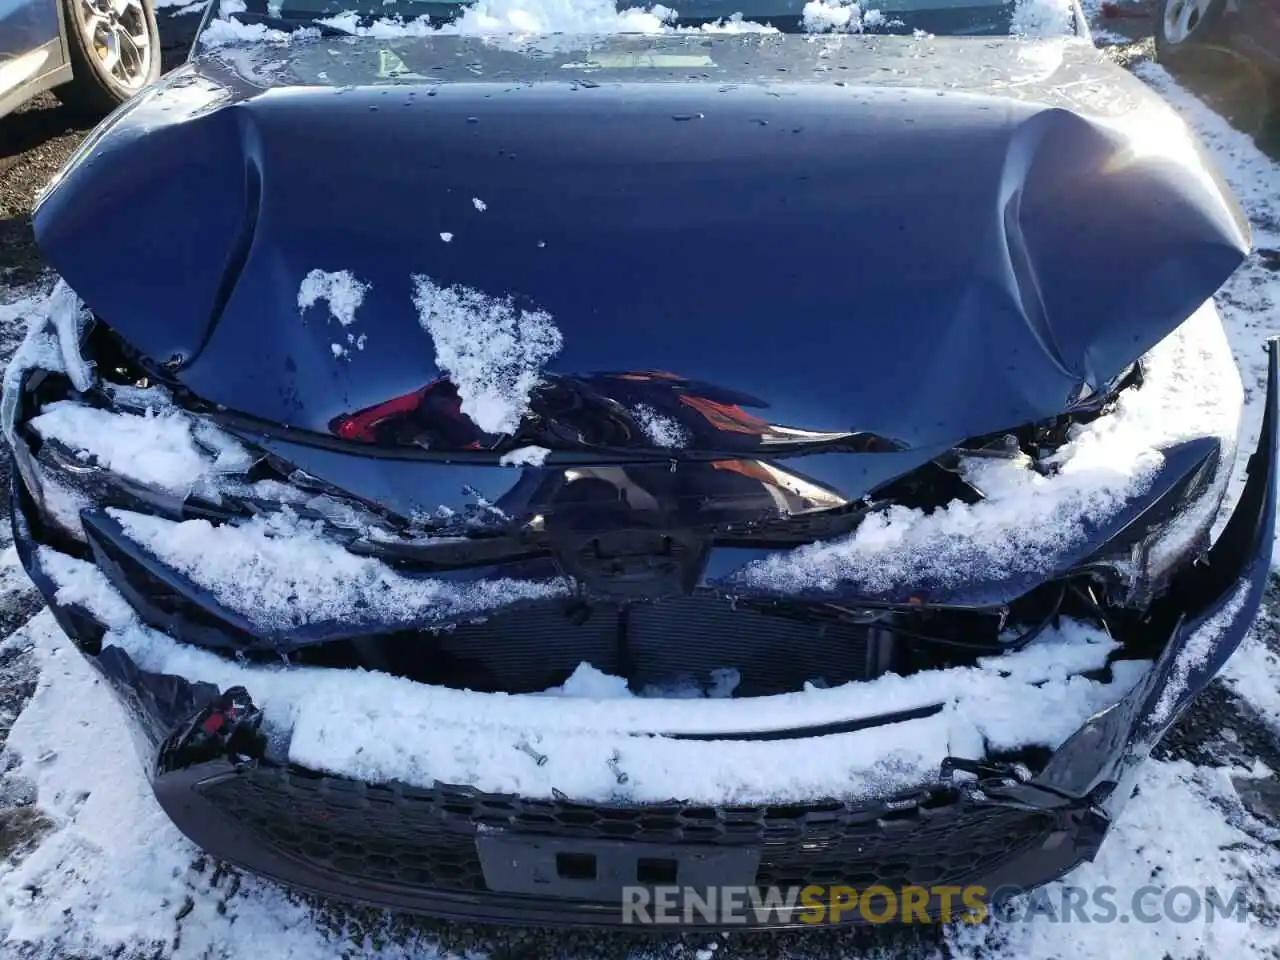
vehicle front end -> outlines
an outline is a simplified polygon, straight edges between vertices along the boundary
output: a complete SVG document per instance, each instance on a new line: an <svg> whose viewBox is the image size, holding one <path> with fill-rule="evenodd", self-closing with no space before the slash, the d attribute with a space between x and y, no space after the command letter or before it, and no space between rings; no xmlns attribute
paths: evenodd
<svg viewBox="0 0 1280 960"><path fill-rule="evenodd" d="M925 913L944 916L951 888L1012 892L1052 880L1094 855L1129 794L1135 768L1231 655L1256 615L1270 564L1276 504L1277 354L1272 343L1263 424L1229 515L1222 510L1236 466L1243 388L1211 296L1248 249L1239 213L1172 115L1120 79L1107 114L951 84L960 55L943 53L894 86L883 74L907 49L870 43L820 59L851 67L849 85L778 77L771 56L808 78L820 53L778 39L752 51L754 80L734 74L750 41L671 38L593 47L590 87L560 78L544 56L527 86L499 73L249 92L219 63L198 64L125 113L56 182L36 213L37 238L62 277L5 376L3 427L12 447L15 543L63 630L121 695L161 806L190 839L217 857L309 891L456 919L608 926L642 921L659 891L925 890ZM89 242L121 206L143 225L182 196L198 204L202 230L187 238L132 236L151 269L144 287L124 281ZM813 921L814 905L784 897L761 911L678 907L668 919L689 927L798 926ZM677 83L611 67L644 46L649 57L706 57L711 81ZM1047 92L1073 69L1070 53L1041 79ZM440 146L397 173L380 162ZM479 47L442 48L471 65Z"/></svg>

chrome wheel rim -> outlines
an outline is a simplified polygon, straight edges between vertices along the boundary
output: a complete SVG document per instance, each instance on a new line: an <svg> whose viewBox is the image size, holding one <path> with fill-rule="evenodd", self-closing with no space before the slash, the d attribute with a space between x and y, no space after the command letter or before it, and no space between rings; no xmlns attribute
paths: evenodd
<svg viewBox="0 0 1280 960"><path fill-rule="evenodd" d="M80 8L87 45L106 73L119 85L130 90L140 89L146 83L151 71L152 52L146 13L141 0L80 0Z"/></svg>
<svg viewBox="0 0 1280 960"><path fill-rule="evenodd" d="M1208 9L1210 0L1171 0L1165 7L1164 20L1164 31L1166 40L1171 43L1185 42L1200 23Z"/></svg>

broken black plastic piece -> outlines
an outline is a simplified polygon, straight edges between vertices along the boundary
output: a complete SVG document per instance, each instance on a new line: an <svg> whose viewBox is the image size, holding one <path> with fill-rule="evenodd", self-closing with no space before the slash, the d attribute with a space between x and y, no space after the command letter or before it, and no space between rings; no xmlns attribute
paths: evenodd
<svg viewBox="0 0 1280 960"><path fill-rule="evenodd" d="M265 738L261 732L263 713L254 704L247 690L239 686L228 689L211 704L195 714L170 742L169 749L163 751L169 769L181 768L221 758L236 759L248 758L261 759L265 754Z"/></svg>

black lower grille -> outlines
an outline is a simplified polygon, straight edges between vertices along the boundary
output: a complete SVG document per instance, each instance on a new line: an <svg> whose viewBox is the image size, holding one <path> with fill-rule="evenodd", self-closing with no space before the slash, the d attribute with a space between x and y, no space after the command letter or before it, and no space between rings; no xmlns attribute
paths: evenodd
<svg viewBox="0 0 1280 960"><path fill-rule="evenodd" d="M441 786L431 789L369 784L262 764L242 767L235 776L199 788L211 802L250 827L261 841L312 868L370 882L467 891L486 891L475 842L477 832L486 828L564 838L633 840L642 842L759 845L762 855L756 881L762 886L845 884L862 889L876 883L891 887L961 884L1040 842L1055 828L1049 814L973 806L950 792L858 805L832 801L790 806L697 807L680 804L604 806L486 794L468 788Z"/></svg>
<svg viewBox="0 0 1280 960"><path fill-rule="evenodd" d="M562 683L583 660L606 673L627 677L636 693L648 685L692 683L707 687L716 669L736 669L739 679L734 695L755 696L800 689L807 680L833 685L877 676L884 668L880 659L889 648L886 637L870 626L762 612L717 596L701 594L653 602L624 605L558 601L468 624L438 636L439 649L452 657L466 658L485 679L477 688L529 693Z"/></svg>

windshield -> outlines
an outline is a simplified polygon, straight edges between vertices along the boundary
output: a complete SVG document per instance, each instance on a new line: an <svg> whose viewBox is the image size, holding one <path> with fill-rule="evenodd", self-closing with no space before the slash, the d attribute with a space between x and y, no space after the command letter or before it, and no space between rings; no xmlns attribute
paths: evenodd
<svg viewBox="0 0 1280 960"><path fill-rule="evenodd" d="M862 5L845 0L668 0L659 6L618 0L616 21L601 30L600 0L579 0L554 4L559 15L564 7L583 7L570 17L547 17L536 0L525 10L488 12L489 2L434 0L221 0L224 14L243 11L251 19L298 24L322 24L336 32L364 32L367 25L383 21L424 22L450 32L497 33L505 22L513 32L586 33L649 32L648 21L663 22L668 28L718 26L734 29L735 23L767 26L785 33L836 31L903 35L921 32L942 36L1005 36L1022 32L1016 27L1022 8L1041 2L1052 4L1061 28L1052 32L1070 34L1076 31L1071 0L1054 3L1050 0L867 0Z"/></svg>

